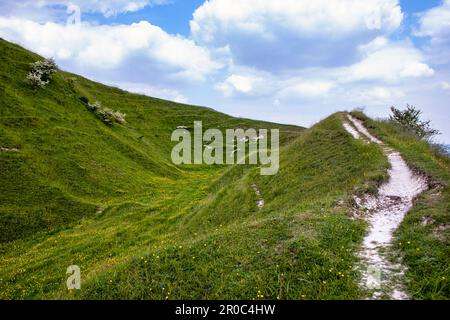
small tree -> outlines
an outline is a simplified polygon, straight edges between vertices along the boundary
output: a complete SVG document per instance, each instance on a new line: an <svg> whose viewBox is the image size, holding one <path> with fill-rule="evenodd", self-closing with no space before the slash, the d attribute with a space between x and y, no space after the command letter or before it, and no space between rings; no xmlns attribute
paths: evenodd
<svg viewBox="0 0 450 320"><path fill-rule="evenodd" d="M390 120L402 128L414 134L422 139L429 139L435 135L441 134L438 130L432 129L430 126L430 121L421 121L420 118L422 111L408 104L406 110L400 110L394 107L391 107L392 115L390 116Z"/></svg>
<svg viewBox="0 0 450 320"><path fill-rule="evenodd" d="M31 68L31 72L27 75L27 79L31 82L32 86L42 88L46 86L50 82L52 73L57 72L58 68L53 58L50 58L35 62L30 64Z"/></svg>

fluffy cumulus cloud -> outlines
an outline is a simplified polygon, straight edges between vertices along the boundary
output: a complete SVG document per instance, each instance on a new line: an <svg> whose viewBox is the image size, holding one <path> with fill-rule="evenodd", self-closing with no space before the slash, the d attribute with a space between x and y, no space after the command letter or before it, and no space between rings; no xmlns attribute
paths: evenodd
<svg viewBox="0 0 450 320"><path fill-rule="evenodd" d="M324 95L328 93L335 87L335 83L330 81L316 80L311 80L309 81L299 81L287 86L280 90L278 94L279 98L285 99L300 98L316 98Z"/></svg>
<svg viewBox="0 0 450 320"><path fill-rule="evenodd" d="M206 2L194 12L192 21L190 22L192 35L199 43L210 46L230 46L235 63L253 66L270 71L276 71L295 67L323 65L335 66L352 62L356 56L355 44L364 43L376 36L394 31L401 25L403 14L397 0L317 0L313 1L281 0L274 1L266 0L212 0Z"/></svg>
<svg viewBox="0 0 450 320"><path fill-rule="evenodd" d="M379 90L386 84L392 85L402 82L434 76L434 70L424 62L425 58L421 52L412 45L410 41L392 42L384 37L377 37L372 41L357 48L360 57L355 63L341 67L324 67L292 69L288 74L275 74L244 67L233 67L232 74L224 81L219 83L216 88L223 92L226 97L239 95L244 96L275 96L280 102L289 99L323 99L325 95L340 92L340 88L345 88L344 92L352 92L349 87L364 85L371 87L376 86L373 90L358 89L355 99L360 97L359 92L364 92L365 95L376 98L386 98L394 96L387 90Z"/></svg>
<svg viewBox="0 0 450 320"><path fill-rule="evenodd" d="M76 5L83 11L95 12L99 12L107 16L115 15L119 13L137 11L149 5L158 5L165 4L169 2L169 0L135 0L131 1L127 0L110 0L106 1L102 0L41 0L40 3L54 3L70 5Z"/></svg>
<svg viewBox="0 0 450 320"><path fill-rule="evenodd" d="M168 34L160 28L144 21L128 25L92 25L88 24L72 25L59 24L50 22L42 24L19 18L8 18L0 17L0 36L4 38L24 45L28 48L48 57L55 57L58 63L72 71L88 74L102 75L110 81L117 81L124 77L129 81L152 81L160 84L167 80L201 80L221 67L219 63L212 60L207 49L198 46L191 40Z"/></svg>
<svg viewBox="0 0 450 320"><path fill-rule="evenodd" d="M450 0L444 0L442 5L427 11L421 15L420 22L420 29L418 32L419 35L431 36L436 40L449 40L450 36Z"/></svg>
<svg viewBox="0 0 450 320"><path fill-rule="evenodd" d="M274 93L275 87L274 79L270 74L256 70L247 68L234 68L230 75L222 82L218 83L215 87L218 91L222 92L225 97L238 96L248 96L252 97L259 96L266 96Z"/></svg>
<svg viewBox="0 0 450 320"><path fill-rule="evenodd" d="M434 70L425 63L425 59L422 53L407 41L396 43L390 43L389 40L383 37L378 37L366 45L360 46L360 51L362 55L362 60L348 67L343 69L342 80L345 81L375 80L390 82L398 81L404 78L413 78L431 76L434 74Z"/></svg>
<svg viewBox="0 0 450 320"><path fill-rule="evenodd" d="M450 56L448 53L450 50L450 0L444 0L441 5L425 12L421 15L419 27L415 35L429 37L431 40L428 49L434 60L439 63L450 63Z"/></svg>
<svg viewBox="0 0 450 320"><path fill-rule="evenodd" d="M47 14L61 12L61 9L68 8L78 8L83 12L98 12L107 17L121 13L137 11L149 5L160 5L169 3L169 0L110 0L106 1L102 0L24 0L20 1L10 0L0 0L0 9L2 9L3 14L14 15L19 15L23 17L24 14L28 16L32 15L32 11L39 10L41 15L46 10Z"/></svg>

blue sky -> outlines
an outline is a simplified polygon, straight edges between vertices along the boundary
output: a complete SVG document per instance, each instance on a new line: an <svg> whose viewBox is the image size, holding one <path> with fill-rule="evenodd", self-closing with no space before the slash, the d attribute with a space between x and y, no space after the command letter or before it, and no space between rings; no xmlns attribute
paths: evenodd
<svg viewBox="0 0 450 320"><path fill-rule="evenodd" d="M16 1L0 0L0 37L20 44L45 56L54 56L61 68L131 91L192 104L209 106L232 115L308 126L336 111L364 107L369 116L386 117L392 104L401 107L407 103L415 105L424 111L424 117L431 120L433 125L443 132L437 141L450 143L450 132L448 124L450 117L450 44L450 0L365 0L275 0L209 0L136 0L132 1L66 0Z"/></svg>

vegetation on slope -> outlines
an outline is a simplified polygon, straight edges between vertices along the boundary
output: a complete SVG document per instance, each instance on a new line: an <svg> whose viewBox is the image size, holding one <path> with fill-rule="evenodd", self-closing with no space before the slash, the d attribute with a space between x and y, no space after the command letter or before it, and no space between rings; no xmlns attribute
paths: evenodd
<svg viewBox="0 0 450 320"><path fill-rule="evenodd" d="M355 269L355 251L364 232L364 226L350 218L345 204L356 188L361 188L368 181L372 181L370 188L384 176L385 160L379 148L355 140L344 131L341 124L341 114L336 114L317 125L282 150L281 169L276 177L260 177L255 168L233 167L214 184L198 202L188 207L175 224L173 232L154 242L142 253L130 260L87 279L84 288L77 297L110 299L128 297L140 299L182 298L189 299L250 299L254 298L289 299L329 299L358 298L360 293L357 284L358 274ZM258 210L252 186L253 182L259 187L266 204L263 209ZM284 193L291 193L285 198Z"/></svg>
<svg viewBox="0 0 450 320"><path fill-rule="evenodd" d="M60 71L53 75L52 80L44 89L35 90L26 83L29 64L42 58L0 39L0 147L17 148L18 152L0 152L1 175L0 194L0 299L39 299L43 298L130 299L225 298L332 299L359 298L358 273L355 269L355 254L364 233L364 225L348 215L353 193L372 191L386 176L387 161L378 147L353 139L342 127L342 114L333 115L309 129L230 117L206 108L183 105L129 93L93 82L78 76ZM170 160L170 133L179 126L192 126L195 120L202 120L204 128L280 128L282 141L280 171L276 176L261 177L255 166L174 166ZM91 102L99 101L105 107L126 114L126 124L106 125L86 108L85 98ZM67 291L65 269L71 265L81 266L82 290ZM258 208L253 184L259 189L266 206Z"/></svg>
<svg viewBox="0 0 450 320"><path fill-rule="evenodd" d="M29 85L26 76L30 68L29 64L42 58L2 40L0 44L0 105L0 146L4 148L17 148L20 152L1 152L2 162L0 194L0 243L23 238L41 231L52 231L58 226L62 227L83 217L95 215L97 209L143 198L149 201L160 192L159 188L165 179L183 179L182 169L174 167L170 159L170 134L178 125L192 125L194 120L203 119L205 127L214 126L221 128L240 125L244 127L273 127L273 124L233 118L206 108L187 106L133 94L92 82L83 78L63 72L56 72L51 83L44 89L35 89ZM127 124L116 126L107 126L88 110L79 97L86 97L91 101L101 101L104 106L127 114ZM299 133L302 129L294 126L280 126L283 142Z"/></svg>

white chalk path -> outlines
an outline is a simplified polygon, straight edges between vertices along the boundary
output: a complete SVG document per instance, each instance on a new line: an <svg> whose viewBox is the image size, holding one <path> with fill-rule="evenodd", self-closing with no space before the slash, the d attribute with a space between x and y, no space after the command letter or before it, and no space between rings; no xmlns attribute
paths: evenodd
<svg viewBox="0 0 450 320"><path fill-rule="evenodd" d="M392 263L386 256L392 243L394 233L401 223L408 211L412 208L414 198L427 189L427 182L425 178L413 173L402 158L399 153L387 147L383 148L391 167L389 171L389 180L380 187L376 196L368 195L362 199L355 198L359 207L366 210L364 217L369 225L369 231L364 239L360 255L361 261L362 281L361 286L370 292L373 299L386 297L398 300L410 298L404 289L402 278L405 267L398 263ZM359 120L348 115L348 119L358 131L361 140L364 136L371 142L383 145L382 141L371 135ZM344 121L344 128L351 133L346 127Z"/></svg>
<svg viewBox="0 0 450 320"><path fill-rule="evenodd" d="M360 139L360 136L357 130L356 130L347 122L343 122L343 125L347 132L351 134L355 139Z"/></svg>
<svg viewBox="0 0 450 320"><path fill-rule="evenodd" d="M350 115L347 115L348 118L360 133L361 133L365 136L372 142L378 144L382 144L382 141L371 135L367 129L364 126L361 121L355 118Z"/></svg>

